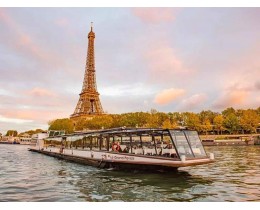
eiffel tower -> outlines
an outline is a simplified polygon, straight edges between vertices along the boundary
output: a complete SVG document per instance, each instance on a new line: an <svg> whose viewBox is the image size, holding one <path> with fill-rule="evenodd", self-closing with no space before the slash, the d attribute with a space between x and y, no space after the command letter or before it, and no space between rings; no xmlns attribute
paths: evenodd
<svg viewBox="0 0 260 210"><path fill-rule="evenodd" d="M88 34L88 48L86 62L84 79L81 93L79 95L80 97L74 112L70 117L73 120L77 120L81 118L90 119L94 116L104 114L97 90L95 71L94 45L95 34L93 31L93 26L91 21L91 30Z"/></svg>

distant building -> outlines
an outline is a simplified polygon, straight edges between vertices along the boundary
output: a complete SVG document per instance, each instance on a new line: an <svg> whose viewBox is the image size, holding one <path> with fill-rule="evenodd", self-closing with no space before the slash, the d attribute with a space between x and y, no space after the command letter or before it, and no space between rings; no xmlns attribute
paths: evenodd
<svg viewBox="0 0 260 210"><path fill-rule="evenodd" d="M2 141L12 144L14 144L18 143L19 145L20 141L19 137L7 136L3 136L1 140Z"/></svg>

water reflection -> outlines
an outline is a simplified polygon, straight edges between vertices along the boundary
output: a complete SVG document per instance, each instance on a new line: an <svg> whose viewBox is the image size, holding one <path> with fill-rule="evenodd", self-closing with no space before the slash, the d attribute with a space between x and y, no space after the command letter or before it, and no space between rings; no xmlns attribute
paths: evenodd
<svg viewBox="0 0 260 210"><path fill-rule="evenodd" d="M0 145L0 181L1 185L0 192L0 201L260 201L260 147L254 146L237 147L233 146L207 147L205 151L214 153L217 161L213 164L182 168L175 173L136 173L105 170L83 165L68 162L40 154L27 151L26 147L19 145Z"/></svg>
<svg viewBox="0 0 260 210"><path fill-rule="evenodd" d="M87 201L114 201L112 200L121 201L144 201L142 200L151 201L169 201L190 200L197 196L199 189L211 184L212 182L209 178L207 179L201 176L192 176L187 171L182 171L167 173L157 173L153 174L149 173L132 173L130 177L128 172L112 171L100 170L87 176L82 174L79 179L76 185L84 195ZM187 191L194 191L194 195L185 196L183 199L180 195Z"/></svg>

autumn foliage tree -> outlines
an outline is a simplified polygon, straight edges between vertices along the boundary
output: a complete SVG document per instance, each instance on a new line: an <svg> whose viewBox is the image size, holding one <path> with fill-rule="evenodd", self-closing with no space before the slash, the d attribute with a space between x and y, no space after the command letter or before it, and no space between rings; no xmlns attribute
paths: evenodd
<svg viewBox="0 0 260 210"><path fill-rule="evenodd" d="M62 118L64 119L57 119L53 121L50 121L49 124L49 130L63 130L67 133L72 133L74 130L74 125L73 121L67 118Z"/></svg>
<svg viewBox="0 0 260 210"><path fill-rule="evenodd" d="M236 110L231 107L224 110L220 113L213 112L209 110L198 113L188 112L177 112L167 113L159 112L153 108L150 112L137 112L118 114L108 114L94 117L90 119L82 119L75 122L67 118L54 120L49 123L49 130L65 130L67 134L76 131L102 129L106 129L126 126L124 127L161 128L165 128L170 129L184 126L196 130L201 134L216 133L214 134L231 133L229 134L245 132L246 133L257 133L257 127L260 127L260 109Z"/></svg>
<svg viewBox="0 0 260 210"><path fill-rule="evenodd" d="M15 137L19 134L18 133L16 130L8 130L6 134L6 136L11 136Z"/></svg>
<svg viewBox="0 0 260 210"><path fill-rule="evenodd" d="M246 110L243 110L242 113L240 120L240 124L243 131L247 131L251 133L251 132L256 133L256 129L259 124L260 120L260 116L257 113L257 111L250 109Z"/></svg>

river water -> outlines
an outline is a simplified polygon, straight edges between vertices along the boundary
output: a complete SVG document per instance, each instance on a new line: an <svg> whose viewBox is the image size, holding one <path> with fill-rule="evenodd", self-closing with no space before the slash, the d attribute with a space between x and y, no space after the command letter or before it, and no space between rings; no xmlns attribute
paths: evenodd
<svg viewBox="0 0 260 210"><path fill-rule="evenodd" d="M207 152L213 152L216 158L216 162L212 164L192 167L179 168L178 172L174 173L137 173L129 172L111 171L73 163L36 153L28 151L26 145L8 145L0 144L0 201L130 201L215 201L260 201L260 146L231 146L205 147Z"/></svg>

